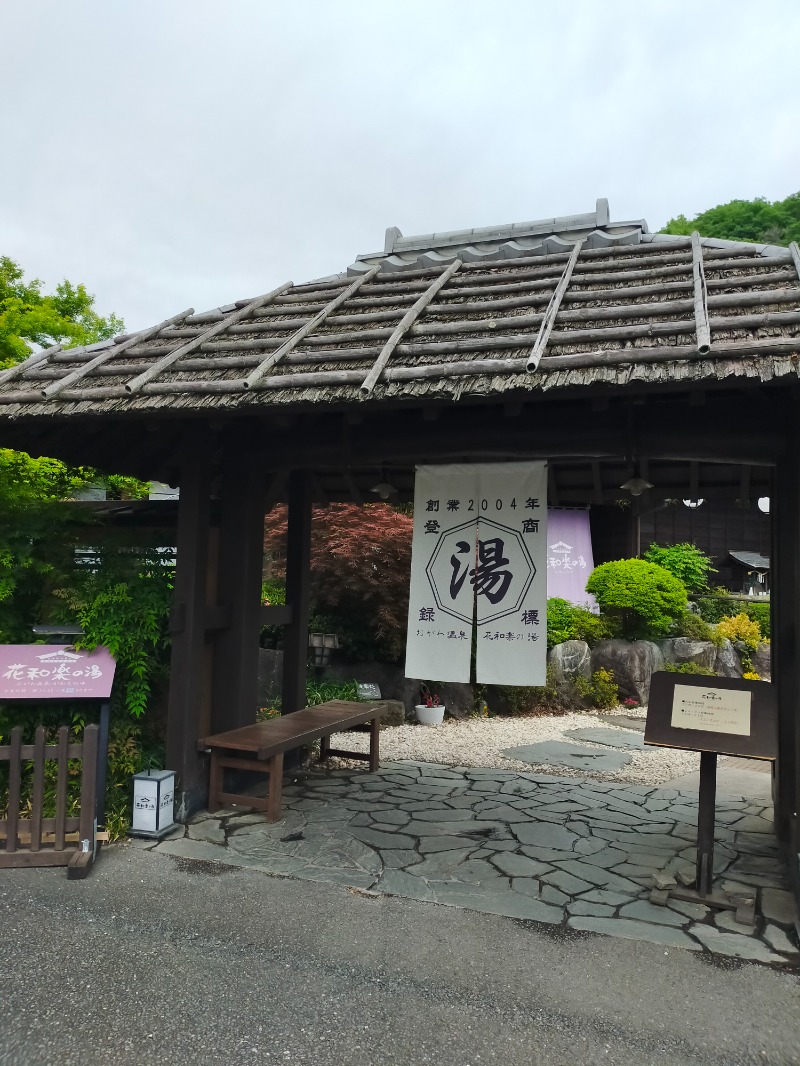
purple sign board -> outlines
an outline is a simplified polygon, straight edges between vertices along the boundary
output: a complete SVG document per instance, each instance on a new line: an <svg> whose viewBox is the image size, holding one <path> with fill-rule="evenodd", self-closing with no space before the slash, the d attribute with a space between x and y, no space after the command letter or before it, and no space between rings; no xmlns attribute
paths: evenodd
<svg viewBox="0 0 800 1066"><path fill-rule="evenodd" d="M591 538L589 512L585 510L557 509L549 508L547 526L547 596L561 598L576 605L587 605L596 612L597 607L593 597L586 592L586 582L594 567Z"/></svg>
<svg viewBox="0 0 800 1066"><path fill-rule="evenodd" d="M74 647L62 645L1 645L0 650L0 700L7 699L106 699L110 696L116 664L108 649L99 647L91 651L85 650L76 651Z"/></svg>

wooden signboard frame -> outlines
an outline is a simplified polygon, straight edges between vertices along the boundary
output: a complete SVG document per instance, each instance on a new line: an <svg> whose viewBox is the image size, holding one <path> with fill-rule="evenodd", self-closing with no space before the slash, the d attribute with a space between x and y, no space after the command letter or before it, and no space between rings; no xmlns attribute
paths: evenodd
<svg viewBox="0 0 800 1066"><path fill-rule="evenodd" d="M768 682L664 672L655 672L652 677L645 733L645 743L695 751L774 761L777 757L777 711L776 690ZM730 692L750 694L750 733L740 734L680 727L673 724L674 699L676 686L697 690L698 698L708 693L723 697Z"/></svg>
<svg viewBox="0 0 800 1066"><path fill-rule="evenodd" d="M694 886L656 886L651 894L651 902L665 906L669 897L735 911L737 921L752 925L755 920L755 895L740 896L713 891L713 867L717 754L774 761L777 757L777 703L775 690L768 682L663 672L652 674L644 741L649 744L700 752L700 773L696 872ZM718 728L696 728L700 723L712 726L716 721ZM696 723L688 728L680 722Z"/></svg>

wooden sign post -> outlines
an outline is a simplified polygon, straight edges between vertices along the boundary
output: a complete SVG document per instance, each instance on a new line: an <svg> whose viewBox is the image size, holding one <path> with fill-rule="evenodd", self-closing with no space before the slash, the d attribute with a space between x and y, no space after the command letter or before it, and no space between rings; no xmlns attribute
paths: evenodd
<svg viewBox="0 0 800 1066"><path fill-rule="evenodd" d="M777 708L774 688L769 683L738 679L658 672L653 674L645 732L645 743L700 752L700 775L696 874L694 886L655 887L650 896L653 903L665 905L669 897L736 911L736 919L743 924L754 923L754 893L748 897L713 891L713 873L717 754L774 761L777 756Z"/></svg>

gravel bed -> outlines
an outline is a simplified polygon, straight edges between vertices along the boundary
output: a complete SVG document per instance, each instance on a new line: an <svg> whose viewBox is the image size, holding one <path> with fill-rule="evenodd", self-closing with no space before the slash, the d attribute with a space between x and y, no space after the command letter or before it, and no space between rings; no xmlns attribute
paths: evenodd
<svg viewBox="0 0 800 1066"><path fill-rule="evenodd" d="M621 770L613 773L596 771L591 772L560 766L530 764L511 759L502 754L502 749L549 740L576 741L564 735L568 730L607 725L593 713L571 713L560 716L526 716L462 719L446 719L441 728L410 724L384 729L381 734L381 759L387 761L407 760L429 762L454 766L480 767L551 774L561 777L590 778L628 783L657 785L699 769L699 754L668 748L649 748L643 751L630 751L631 762ZM337 736L332 745L366 752L369 748L369 738L367 733L351 732ZM632 709L620 707L619 712L631 717L646 717L646 709ZM580 741L587 747L607 752L612 749Z"/></svg>

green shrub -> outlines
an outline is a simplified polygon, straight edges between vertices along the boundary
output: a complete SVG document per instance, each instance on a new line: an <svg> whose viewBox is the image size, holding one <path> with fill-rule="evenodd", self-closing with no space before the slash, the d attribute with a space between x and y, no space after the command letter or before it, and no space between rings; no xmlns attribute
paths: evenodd
<svg viewBox="0 0 800 1066"><path fill-rule="evenodd" d="M763 638L769 640L771 636L771 612L769 603L747 602L741 602L741 606L744 613L754 622L758 623Z"/></svg>
<svg viewBox="0 0 800 1066"><path fill-rule="evenodd" d="M711 592L696 599L698 609L702 618L710 624L715 625L724 617L733 614L733 606L735 602L727 589L719 587Z"/></svg>
<svg viewBox="0 0 800 1066"><path fill-rule="evenodd" d="M664 665L663 670L670 673L676 673L692 675L715 676L715 671L712 669L691 661L678 664L669 663Z"/></svg>
<svg viewBox="0 0 800 1066"><path fill-rule="evenodd" d="M638 559L627 559L603 564L597 567L590 576L585 589L594 595L603 613L618 621L622 636L631 639L665 636L673 629L677 620L687 611L687 597L685 587L679 579L659 565Z"/></svg>
<svg viewBox="0 0 800 1066"><path fill-rule="evenodd" d="M717 572L710 558L693 544L685 542L668 546L662 546L652 543L643 558L647 561L663 567L680 580L684 585L689 595L695 595L708 589L708 575Z"/></svg>
<svg viewBox="0 0 800 1066"><path fill-rule="evenodd" d="M753 602L735 598L725 589L719 588L710 594L697 598L697 604L701 615L708 623L715 624L720 622L722 618L735 616L740 613L744 614L753 621L758 623L762 634L765 639L769 639L771 635L771 611L769 602Z"/></svg>
<svg viewBox="0 0 800 1066"><path fill-rule="evenodd" d="M711 642L720 647L724 639L699 615L687 610L677 621L674 635L687 638L696 641L704 641Z"/></svg>
<svg viewBox="0 0 800 1066"><path fill-rule="evenodd" d="M592 674L590 679L578 676L574 683L579 693L583 695L592 706L598 709L609 709L615 707L619 704L619 691L612 672L602 668Z"/></svg>
<svg viewBox="0 0 800 1066"><path fill-rule="evenodd" d="M547 636L548 648L572 639L583 640L591 646L611 635L611 629L607 620L583 607L577 606L561 598L549 598L547 602Z"/></svg>
<svg viewBox="0 0 800 1066"><path fill-rule="evenodd" d="M546 685L541 687L504 686L499 689L510 715L563 714L583 710L589 707L604 709L616 706L619 702L618 688L610 671L603 669L597 671L589 678L579 676L572 680L557 685L552 668L548 666Z"/></svg>

